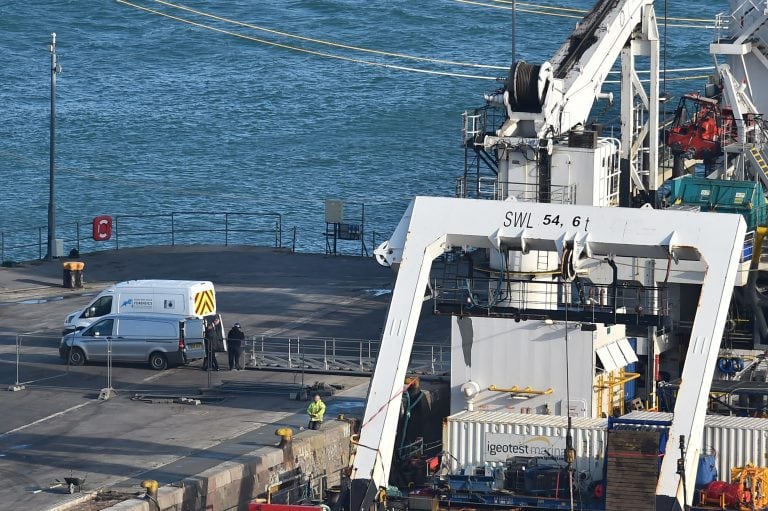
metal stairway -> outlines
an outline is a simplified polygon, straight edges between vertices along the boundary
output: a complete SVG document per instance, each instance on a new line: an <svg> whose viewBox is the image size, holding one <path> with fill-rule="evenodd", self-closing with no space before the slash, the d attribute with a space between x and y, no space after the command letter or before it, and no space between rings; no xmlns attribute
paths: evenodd
<svg viewBox="0 0 768 511"><path fill-rule="evenodd" d="M748 151L750 162L755 169L755 172L763 186L764 189L768 190L768 164L766 162L762 152L758 147L754 146Z"/></svg>

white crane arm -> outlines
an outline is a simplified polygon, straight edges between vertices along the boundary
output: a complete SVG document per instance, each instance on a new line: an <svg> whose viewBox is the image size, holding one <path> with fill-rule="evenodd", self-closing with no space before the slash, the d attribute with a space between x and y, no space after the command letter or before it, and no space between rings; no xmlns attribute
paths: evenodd
<svg viewBox="0 0 768 511"><path fill-rule="evenodd" d="M507 108L508 119L499 134L504 137L544 138L549 135L558 135L586 122L595 100L599 95L608 73L639 26L645 27L643 32L658 39L653 0L600 0L578 25L550 62L537 66L532 66L522 62L515 63L510 71L503 96L504 103Z"/></svg>
<svg viewBox="0 0 768 511"><path fill-rule="evenodd" d="M747 143L747 132L749 128L746 124L745 120L750 114L754 115L758 113L758 110L746 92L746 84L740 84L733 75L728 64L722 64L718 66L718 71L721 78L725 103L732 109L737 129L738 142L742 144Z"/></svg>
<svg viewBox="0 0 768 511"><path fill-rule="evenodd" d="M622 50L641 24L645 23L652 34L656 34L656 23L653 0L605 0L598 3L555 55L552 61L554 79L562 79L563 84L558 134L564 132L579 124L585 124L594 103L611 69L620 55ZM581 27L590 24L591 16L599 19L597 27L586 33ZM581 46L587 46L582 53L578 53Z"/></svg>

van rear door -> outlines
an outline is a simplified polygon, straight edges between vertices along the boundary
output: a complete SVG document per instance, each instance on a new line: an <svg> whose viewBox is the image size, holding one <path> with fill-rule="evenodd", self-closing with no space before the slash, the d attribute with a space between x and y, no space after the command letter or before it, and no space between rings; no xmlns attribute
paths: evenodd
<svg viewBox="0 0 768 511"><path fill-rule="evenodd" d="M206 333L207 333L213 337L215 341L213 346L214 352L227 352L228 348L226 334L220 313L207 316L203 319ZM208 327L214 328L218 335L212 335L209 331ZM219 320L217 325L214 320Z"/></svg>
<svg viewBox="0 0 768 511"><path fill-rule="evenodd" d="M195 318L190 318L179 322L179 339L183 339L185 347L185 356L188 361L202 359L205 357L204 344L204 327L203 320Z"/></svg>

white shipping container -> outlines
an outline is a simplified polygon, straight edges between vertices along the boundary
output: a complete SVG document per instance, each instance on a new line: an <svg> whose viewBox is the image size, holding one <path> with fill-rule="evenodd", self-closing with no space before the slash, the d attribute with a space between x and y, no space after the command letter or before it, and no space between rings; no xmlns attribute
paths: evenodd
<svg viewBox="0 0 768 511"><path fill-rule="evenodd" d="M547 457L549 453L554 457L561 459L567 430L567 417L561 416L522 414L500 411L487 412L479 411L466 411L447 417L443 435L443 449L450 463L451 471L455 473L464 468L481 466L492 467L501 466L507 457ZM576 470L591 480L602 479L602 470L606 447L605 443L607 419L573 418L572 427L573 442L577 457Z"/></svg>
<svg viewBox="0 0 768 511"><path fill-rule="evenodd" d="M517 456L526 457L542 457L549 453L561 458L567 427L567 418L563 416L520 414L502 411L487 412L479 411L463 411L447 418L443 433L443 448L453 474L464 468L483 466L494 468L503 464L504 459ZM758 466L768 466L768 419L749 418L708 415L705 421L702 451L715 451L719 480L730 481L730 469L752 463ZM602 479L607 437L607 419L572 418L573 440L577 458L577 471L588 475L591 480ZM622 417L636 420L659 421L671 421L673 414L643 411L630 413Z"/></svg>
<svg viewBox="0 0 768 511"><path fill-rule="evenodd" d="M764 467L768 466L768 419L712 415L706 415L703 437L703 451L714 451L718 472L718 479L730 482L730 470L734 467L742 467L749 463ZM635 420L671 421L674 414L642 411L629 413L623 417Z"/></svg>

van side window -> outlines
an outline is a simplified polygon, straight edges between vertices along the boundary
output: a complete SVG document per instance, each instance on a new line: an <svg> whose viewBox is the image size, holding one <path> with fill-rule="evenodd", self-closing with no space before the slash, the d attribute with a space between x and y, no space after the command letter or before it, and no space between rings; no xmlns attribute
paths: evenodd
<svg viewBox="0 0 768 511"><path fill-rule="evenodd" d="M81 334L85 336L100 337L111 336L113 331L113 327L114 319L108 319L99 322L95 324Z"/></svg>
<svg viewBox="0 0 768 511"><path fill-rule="evenodd" d="M100 317L110 313L112 309L112 304L113 296L109 295L108 296L104 296L95 301L86 311L86 317Z"/></svg>
<svg viewBox="0 0 768 511"><path fill-rule="evenodd" d="M120 335L124 337L173 339L177 339L176 328L176 321L163 321L139 319L127 319L119 318L119 329Z"/></svg>

